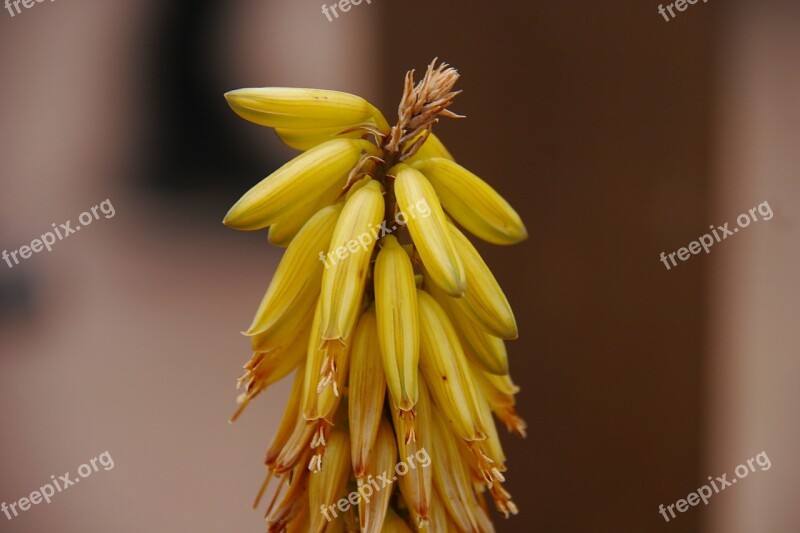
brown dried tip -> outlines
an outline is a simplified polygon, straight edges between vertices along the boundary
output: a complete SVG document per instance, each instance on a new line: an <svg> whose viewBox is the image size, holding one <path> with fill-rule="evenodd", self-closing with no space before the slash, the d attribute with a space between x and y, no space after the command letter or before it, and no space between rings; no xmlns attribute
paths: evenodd
<svg viewBox="0 0 800 533"><path fill-rule="evenodd" d="M509 432L515 433L522 438L527 438L527 423L518 415L513 407L509 406L509 407L500 408L493 411L504 424Z"/></svg>
<svg viewBox="0 0 800 533"><path fill-rule="evenodd" d="M431 128L441 116L448 118L464 118L447 109L462 91L452 91L459 77L457 70L444 63L436 64L437 58L428 66L424 78L414 85L414 69L406 74L403 97L398 109L398 124L393 127L385 147L385 151L398 154L403 160L414 155L429 134ZM403 147L413 139L417 140L404 151Z"/></svg>

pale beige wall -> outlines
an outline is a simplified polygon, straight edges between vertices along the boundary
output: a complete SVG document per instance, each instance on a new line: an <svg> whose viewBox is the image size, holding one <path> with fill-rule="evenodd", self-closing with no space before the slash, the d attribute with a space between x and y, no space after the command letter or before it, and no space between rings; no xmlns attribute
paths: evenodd
<svg viewBox="0 0 800 533"><path fill-rule="evenodd" d="M709 439L707 454L708 475L730 474L737 465L765 450L773 466L767 471L758 470L712 499L708 509L707 531L723 533L780 533L800 530L800 382L800 284L798 280L800 261L800 76L800 2L767 2L739 2L725 21L719 46L720 63L714 205L715 221L720 225L759 203L767 200L775 213L773 220L752 225L716 246L711 254L710 361L707 370L710 382L706 423Z"/></svg>
<svg viewBox="0 0 800 533"><path fill-rule="evenodd" d="M237 333L248 324L280 255L267 247L264 233L243 238L219 224L224 213L209 213L209 220L194 226L170 216L168 203L156 204L126 183L131 146L141 125L143 80L135 78L158 2L125 1L95 2L72 0L41 3L13 19L0 12L0 178L0 233L3 247L16 247L109 197L117 212L114 218L97 222L14 268L31 276L39 292L35 318L0 328L0 502L23 498L43 484L108 449L115 462L114 470L98 473L11 521L0 515L0 530L7 532L56 531L60 533L257 531L265 528L260 516L248 510L263 477L262 459L289 392L285 382L261 396L232 428L227 422L235 407L235 380L249 355L247 341ZM367 9L329 24L321 14L318 1L238 2L214 40L219 56L209 58L220 75L249 73L255 81L267 70L287 85L333 83L339 88L367 94L375 92L369 81L380 77L358 75L376 69ZM289 46L301 60L290 61L281 55ZM242 120L242 138L251 131Z"/></svg>

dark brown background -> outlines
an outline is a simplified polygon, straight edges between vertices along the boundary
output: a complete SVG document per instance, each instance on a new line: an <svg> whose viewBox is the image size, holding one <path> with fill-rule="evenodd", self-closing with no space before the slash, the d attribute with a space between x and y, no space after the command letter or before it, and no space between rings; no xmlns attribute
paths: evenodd
<svg viewBox="0 0 800 533"><path fill-rule="evenodd" d="M656 509L697 485L701 443L701 367L705 298L700 290L708 274L701 260L667 273L658 261L659 246L677 242L706 225L709 188L709 124L713 110L711 62L714 6L699 6L669 24L658 16L654 5L644 2L561 2L511 3L499 16L486 2L464 2L457 8L437 1L427 5L418 18L439 23L402 25L410 45L390 48L389 65L422 64L431 53L430 42L440 43L434 52L463 71L465 93L456 106L469 119L440 128L458 158L477 173L490 179L520 210L532 237L525 244L507 249L480 247L506 288L520 322L521 338L510 345L513 375L522 387L519 404L531 427L526 442L508 438L509 488L521 500L522 518L500 526L500 531L666 531ZM700 513L681 515L679 531L699 530ZM402 20L408 5L391 3L386 21ZM392 68L390 78L399 78L401 68Z"/></svg>

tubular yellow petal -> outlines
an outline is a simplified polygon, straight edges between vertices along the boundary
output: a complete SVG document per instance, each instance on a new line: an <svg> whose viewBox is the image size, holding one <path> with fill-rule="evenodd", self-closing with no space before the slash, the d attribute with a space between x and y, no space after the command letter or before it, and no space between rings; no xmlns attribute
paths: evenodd
<svg viewBox="0 0 800 533"><path fill-rule="evenodd" d="M509 374L501 375L495 375L487 372L486 378L492 385L495 389L507 395L511 396L515 395L520 391L520 387L513 383Z"/></svg>
<svg viewBox="0 0 800 533"><path fill-rule="evenodd" d="M347 524L352 511L348 511L345 515L340 516L332 521L327 525L325 529L325 533L343 533L352 531L356 531L353 529L348 529Z"/></svg>
<svg viewBox="0 0 800 533"><path fill-rule="evenodd" d="M486 437L480 410L477 403L477 391L466 359L454 329L441 306L426 292L418 290L420 329L420 369L435 402L441 408L449 423L460 437L467 441L482 440Z"/></svg>
<svg viewBox="0 0 800 533"><path fill-rule="evenodd" d="M246 407L248 403L269 386L284 378L305 361L306 354L305 343L301 340L293 343L284 349L266 353L255 353L251 359L245 367L245 373L239 380L239 385L246 382L246 388L238 400L242 405L237 415ZM310 324L306 329L305 338L310 328Z"/></svg>
<svg viewBox="0 0 800 533"><path fill-rule="evenodd" d="M300 363L305 361L307 353L304 340L310 332L310 321L298 337L298 339L283 350L266 353L261 361L253 370L253 377L255 381L263 380L263 387L266 387L279 381L290 374L294 370L298 367Z"/></svg>
<svg viewBox="0 0 800 533"><path fill-rule="evenodd" d="M342 498L348 495L347 484L350 472L350 442L346 431L340 430L332 431L328 440L324 456L324 466L321 470L310 475L309 488L309 506L312 511L309 532L321 533L329 522L320 510L338 502ZM329 516L336 517L330 512Z"/></svg>
<svg viewBox="0 0 800 533"><path fill-rule="evenodd" d="M434 432L442 429L433 426L431 418L432 400L423 382L419 387L418 402L413 412L405 412L391 409L399 455L399 459L407 463L412 460L417 460L417 468L409 469L405 476L399 476L398 480L401 494L410 510L417 521L417 526L422 526L428 519L430 511L432 488L432 468L422 466L417 459L426 457L430 458L430 451Z"/></svg>
<svg viewBox="0 0 800 533"><path fill-rule="evenodd" d="M442 307L451 320L461 342L463 350L469 359L481 365L483 369L492 374L504 375L508 373L508 359L504 341L501 339L491 335L475 323L469 311L465 309L466 303L464 298L455 299L448 296L428 279L425 283L425 288Z"/></svg>
<svg viewBox="0 0 800 533"><path fill-rule="evenodd" d="M308 502L307 493L304 504L302 505L302 509L294 519L286 525L286 533L307 533L310 525L310 512Z"/></svg>
<svg viewBox="0 0 800 533"><path fill-rule="evenodd" d="M441 495L441 500L460 531L479 531L478 520L475 514L475 509L478 505L473 489L471 477L467 465L463 459L456 436L449 430L449 426L439 408L432 408L432 420L434 425L438 430L433 433L432 456L433 479L437 490Z"/></svg>
<svg viewBox="0 0 800 533"><path fill-rule="evenodd" d="M468 288L463 299L465 304L464 308L470 312L474 320L490 334L503 339L514 339L518 337L518 333L515 318L507 299L492 273L470 241L453 225L448 224L457 250L463 261L466 274Z"/></svg>
<svg viewBox="0 0 800 533"><path fill-rule="evenodd" d="M299 366L295 373L293 384L288 403L278 429L266 454L265 461L267 467L272 468L281 450L285 447L296 427L298 420L302 420L300 409L302 401L302 393L304 377L304 363Z"/></svg>
<svg viewBox="0 0 800 533"><path fill-rule="evenodd" d="M494 244L505 245L517 243L527 238L527 231L519 215L502 196L477 176L448 158L440 157L434 157L417 161L412 165L419 170L429 179L439 198L444 209L462 226L481 239Z"/></svg>
<svg viewBox="0 0 800 533"><path fill-rule="evenodd" d="M281 219L269 227L268 238L269 242L274 245L284 247L288 246L307 222L318 212L324 208L334 204L344 194L343 187L346 180L342 179L334 184L320 196L319 201L314 204L309 203L301 207L295 212Z"/></svg>
<svg viewBox="0 0 800 533"><path fill-rule="evenodd" d="M334 230L322 277L321 306L322 339L330 341L346 342L350 336L362 309L366 281L373 249L375 245L375 231L372 226L377 226L383 219L385 206L382 187L379 182L373 180L361 188L346 200L344 207Z"/></svg>
<svg viewBox="0 0 800 533"><path fill-rule="evenodd" d="M380 357L380 350L374 308L370 307L360 318L354 334L350 357L350 366L348 406L349 419L354 422L350 424L350 431L353 468L357 479L363 476L370 458L370 453L375 445L382 414L385 397L386 383Z"/></svg>
<svg viewBox="0 0 800 533"><path fill-rule="evenodd" d="M407 165L398 165L389 172L395 176L394 191L399 209L406 215L407 226L422 261L434 282L441 287L444 292L451 296L458 297L463 295L467 286L464 268L448 228L446 218L433 188L423 174ZM419 209L422 204L427 209Z"/></svg>
<svg viewBox="0 0 800 533"><path fill-rule="evenodd" d="M453 531L459 531L458 526L451 516L448 513L447 518L447 529L443 530L448 532Z"/></svg>
<svg viewBox="0 0 800 533"><path fill-rule="evenodd" d="M515 401L513 393L509 393L506 385L508 382L502 377L494 376L485 372L478 366L474 364L471 367L472 375L481 396L487 400L492 406L505 405L511 406L515 405Z"/></svg>
<svg viewBox="0 0 800 533"><path fill-rule="evenodd" d="M478 523L478 533L495 533L495 529L484 507L479 503L475 510L475 517Z"/></svg>
<svg viewBox="0 0 800 533"><path fill-rule="evenodd" d="M375 154L378 150L374 145L365 140L335 139L324 143L294 158L252 188L232 206L222 222L230 227L243 230L256 230L266 227L303 210L312 205L317 205L327 191L337 183L344 185L346 178L364 152Z"/></svg>
<svg viewBox="0 0 800 533"><path fill-rule="evenodd" d="M323 342L321 334L321 299L316 308L310 335L308 341L308 350L303 393L303 414L306 420L313 421L323 419L329 424L333 424L335 415L341 400L341 391L348 375L348 370L350 345L346 345L337 342L333 343Z"/></svg>
<svg viewBox="0 0 800 533"><path fill-rule="evenodd" d="M377 328L384 368L391 397L396 408L409 412L417 402L419 347L419 325L416 284L412 264L407 254L396 238L390 235L382 239L382 247L377 257L374 273L375 302L377 317Z"/></svg>
<svg viewBox="0 0 800 533"><path fill-rule="evenodd" d="M318 89L267 87L269 88L246 88L231 91L225 94L225 98L234 112L242 118L260 125L276 128L295 128L346 127L373 120L382 123L386 122L382 115L368 102L362 98L348 93Z"/></svg>
<svg viewBox="0 0 800 533"><path fill-rule="evenodd" d="M301 466L305 469L306 458L310 456L309 444L316 429L314 423L308 423L301 414L296 421L291 435L283 447L277 450L277 454L271 462L270 451L267 456L267 465L271 466L276 475L281 475Z"/></svg>
<svg viewBox="0 0 800 533"><path fill-rule="evenodd" d="M505 472L506 468L505 463L506 459L494 421L490 405L486 399L481 397L478 401L487 432L487 439L481 443L486 454L491 460L493 466L501 472Z"/></svg>
<svg viewBox="0 0 800 533"><path fill-rule="evenodd" d="M299 338L303 331L311 322L318 297L318 291L307 295L303 294L301 299L287 312L277 320L267 329L250 337L252 351L259 353L268 353L284 351L297 342L304 343L305 336L301 341Z"/></svg>
<svg viewBox="0 0 800 533"><path fill-rule="evenodd" d="M361 533L381 533L386 514L393 491L388 487L384 490L373 492L370 480L379 476L393 472L397 463L397 449L394 432L388 420L384 419L381 422L375 445L375 449L369 458L364 477L358 479L358 485L362 498L359 504L359 521Z"/></svg>
<svg viewBox="0 0 800 533"><path fill-rule="evenodd" d="M251 335L278 330L292 320L303 320L318 294L324 268L318 254L330 245L333 229L342 209L341 205L334 205L320 210L309 220L289 247L280 262L276 270L254 318L246 334Z"/></svg>
<svg viewBox="0 0 800 533"><path fill-rule="evenodd" d="M373 176L365 175L351 184L345 196L345 203L357 192L374 181Z"/></svg>
<svg viewBox="0 0 800 533"><path fill-rule="evenodd" d="M442 501L437 490L433 489L431 496L431 501L429 519L419 530L420 532L433 533L455 531L454 529L448 529L448 521L447 510Z"/></svg>
<svg viewBox="0 0 800 533"><path fill-rule="evenodd" d="M270 226L268 232L268 242L276 246L285 248L289 245L303 225L307 220L301 216L297 216L292 218L288 218L277 222ZM319 206L315 205L314 210Z"/></svg>
<svg viewBox="0 0 800 533"><path fill-rule="evenodd" d="M387 513L387 515L383 525L382 533L412 533L412 531L407 524L394 510L390 508Z"/></svg>
<svg viewBox="0 0 800 533"><path fill-rule="evenodd" d="M515 400L514 396L519 390L517 386L512 383L509 376L497 376L483 372L480 368L473 366L472 373L474 380L481 395L488 403L492 411L504 424L509 431L513 431L522 437L526 437L527 425L523 419L517 415L515 408Z"/></svg>
<svg viewBox="0 0 800 533"><path fill-rule="evenodd" d="M371 117L374 121L379 131L384 135L390 134L391 127L386 120L382 112L375 107L370 104L371 113Z"/></svg>
<svg viewBox="0 0 800 533"><path fill-rule="evenodd" d="M309 507L308 490L310 475L307 470L298 467L290 474L283 475L274 498L278 497L289 478L288 489L284 494L279 505L273 509L274 502L269 508L265 517L269 524L268 533L278 533L286 531L287 524L306 521L307 511Z"/></svg>
<svg viewBox="0 0 800 533"><path fill-rule="evenodd" d="M286 128L276 128L275 131L279 138L288 146L296 150L305 151L334 138L343 138L358 139L363 137L365 133L363 130L347 131L349 128L338 126L336 127L296 129Z"/></svg>
<svg viewBox="0 0 800 533"><path fill-rule="evenodd" d="M454 158L441 141L435 134L431 133L419 149L415 155L405 160L409 165L424 159L435 158L444 158L448 160L454 161ZM407 143L407 148L410 146L422 135L422 133Z"/></svg>

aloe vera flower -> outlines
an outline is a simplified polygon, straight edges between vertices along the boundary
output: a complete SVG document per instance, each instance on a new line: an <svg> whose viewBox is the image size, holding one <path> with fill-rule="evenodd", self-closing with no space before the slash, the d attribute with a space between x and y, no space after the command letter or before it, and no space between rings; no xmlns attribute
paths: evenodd
<svg viewBox="0 0 800 533"><path fill-rule="evenodd" d="M253 355L244 367L235 420L255 397L272 384L295 373L289 401L265 459L267 475L254 504L256 509L272 479L279 484L265 514L270 531L451 531L494 532L485 501L487 494L506 517L518 510L504 487L505 458L493 417L524 438L526 426L515 410L516 385L510 380L505 341L517 338L517 325L508 300L483 259L462 230L493 244L510 245L528 238L520 216L492 187L458 163L431 130L440 118L463 118L449 109L459 91L452 90L460 76L454 68L433 61L420 81L407 72L397 123L391 127L380 111L359 96L328 90L284 88L239 89L225 94L230 107L242 118L273 129L286 145L303 152L246 192L225 215L224 225L241 230L268 229L269 242L287 249L245 334L250 338Z"/></svg>

